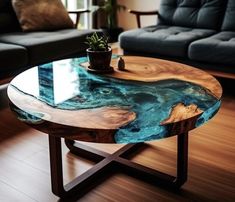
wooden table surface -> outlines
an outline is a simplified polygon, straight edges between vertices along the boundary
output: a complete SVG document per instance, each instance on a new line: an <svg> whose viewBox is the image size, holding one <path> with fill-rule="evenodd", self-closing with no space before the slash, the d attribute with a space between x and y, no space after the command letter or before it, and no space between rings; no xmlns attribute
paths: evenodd
<svg viewBox="0 0 235 202"><path fill-rule="evenodd" d="M200 125L212 117L219 108L222 94L222 89L219 83L214 77L203 71L183 64L162 60L143 57L123 56L126 68L124 72L117 69L117 58L112 59L111 65L115 69L114 73L105 75L98 75L87 73L86 70L87 63L86 58L81 58L64 60L51 63L30 69L22 73L13 79L8 88L8 95L12 104L12 109L17 113L19 118L35 128L47 133L53 132L62 137L71 137L75 139L87 141L111 143L111 142L122 143L126 143L139 142L163 138L167 137L188 131ZM147 110L153 110L154 116ZM156 117L157 120L153 123L150 122ZM168 102L168 108L163 107ZM141 131L145 136L140 136ZM70 134L67 133L69 127ZM149 108L145 109L147 104ZM142 125L138 125L141 121Z"/></svg>

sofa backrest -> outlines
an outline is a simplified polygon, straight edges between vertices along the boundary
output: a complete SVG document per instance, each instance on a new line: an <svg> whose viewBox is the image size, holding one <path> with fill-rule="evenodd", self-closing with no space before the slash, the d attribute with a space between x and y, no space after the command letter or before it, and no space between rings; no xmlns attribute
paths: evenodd
<svg viewBox="0 0 235 202"><path fill-rule="evenodd" d="M224 18L222 25L221 30L226 31L235 31L235 0L228 0L228 2Z"/></svg>
<svg viewBox="0 0 235 202"><path fill-rule="evenodd" d="M161 0L159 11L159 15L158 22L159 24L179 26L198 28L212 29L216 30L220 28L226 7L227 0Z"/></svg>
<svg viewBox="0 0 235 202"><path fill-rule="evenodd" d="M21 30L17 19L11 4L11 0L0 0L0 33L4 33L13 31L17 31Z"/></svg>

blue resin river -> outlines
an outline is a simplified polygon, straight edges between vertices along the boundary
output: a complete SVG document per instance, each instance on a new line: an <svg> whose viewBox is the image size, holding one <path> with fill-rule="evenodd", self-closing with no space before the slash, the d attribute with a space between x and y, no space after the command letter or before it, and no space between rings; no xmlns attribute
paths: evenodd
<svg viewBox="0 0 235 202"><path fill-rule="evenodd" d="M38 67L39 83L39 94L37 95L27 92L15 85L15 87L22 92L33 96L54 108L72 110L87 109L105 107L109 106L122 108L136 113L136 119L126 125L119 128L115 134L115 141L118 143L131 143L147 141L163 138L169 136L168 128L160 124L163 120L169 117L173 106L182 103L185 105L195 104L204 112L197 120L195 127L197 127L211 118L218 110L220 106L220 100L208 93L208 91L198 85L184 81L172 79L154 82L150 82L130 81L113 78L101 75L96 75L89 73L83 68L78 66L81 62L85 62L86 58L71 60L71 66L73 67L70 73L74 74L78 80L72 81L78 84L73 92L73 95L67 99L60 102L55 102L55 87L55 83L53 80L55 76L55 70L52 71L52 62ZM41 117L34 114L36 120ZM27 118L32 120L32 114ZM27 119L25 112L22 116ZM14 86L14 81L12 85Z"/></svg>

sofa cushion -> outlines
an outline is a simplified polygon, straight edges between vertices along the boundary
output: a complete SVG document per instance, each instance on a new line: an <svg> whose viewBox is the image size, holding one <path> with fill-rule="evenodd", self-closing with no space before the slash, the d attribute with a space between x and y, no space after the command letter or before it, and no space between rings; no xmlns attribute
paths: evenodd
<svg viewBox="0 0 235 202"><path fill-rule="evenodd" d="M0 78L2 77L4 73L9 72L16 69L23 67L27 65L27 55L28 57L27 51L25 48L17 45L15 45L3 43L0 42Z"/></svg>
<svg viewBox="0 0 235 202"><path fill-rule="evenodd" d="M20 30L20 26L18 22L17 18L12 7L11 2L10 0L1 0L0 3L0 33L4 33L14 31L18 31Z"/></svg>
<svg viewBox="0 0 235 202"><path fill-rule="evenodd" d="M194 40L209 36L216 32L212 30L200 29L195 29L182 27L157 25L159 26L151 26L140 29L130 30L122 33L119 39L121 48L122 48L126 51L130 51L146 53L152 53L158 55L162 55L178 57L186 57L187 55L188 45Z"/></svg>
<svg viewBox="0 0 235 202"><path fill-rule="evenodd" d="M213 63L218 63L222 64L235 65L235 32L224 31L210 37L193 42L189 47L189 58L193 60L204 62Z"/></svg>
<svg viewBox="0 0 235 202"><path fill-rule="evenodd" d="M23 31L42 31L55 30L68 28L72 28L75 26L74 25L68 14L68 13L60 0L49 0L51 1L45 0L12 0L12 4Z"/></svg>
<svg viewBox="0 0 235 202"><path fill-rule="evenodd" d="M226 0L162 0L160 4L159 13L159 24L190 27L197 28L215 29L219 29L221 25L222 21L221 19L225 9L226 4Z"/></svg>
<svg viewBox="0 0 235 202"><path fill-rule="evenodd" d="M19 32L0 35L0 41L8 43L15 44L23 46L28 50L29 54L29 65L33 65L51 61L51 60L63 57L76 53L85 52L87 45L84 43L86 36L91 34L95 31L91 30L84 30L80 31L76 29L66 29L50 32L31 32L21 33Z"/></svg>
<svg viewBox="0 0 235 202"><path fill-rule="evenodd" d="M235 19L234 21L235 17L235 1L233 0L228 0L227 7L223 22L222 27L221 29L225 31L235 31Z"/></svg>

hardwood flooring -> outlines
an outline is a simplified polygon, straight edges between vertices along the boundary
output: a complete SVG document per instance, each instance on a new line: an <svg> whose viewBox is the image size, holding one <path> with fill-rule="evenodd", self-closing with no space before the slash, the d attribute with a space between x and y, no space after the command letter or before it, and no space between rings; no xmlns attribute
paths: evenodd
<svg viewBox="0 0 235 202"><path fill-rule="evenodd" d="M66 201L83 201L87 202L122 201L149 202L156 201L235 201L235 96L230 93L225 92L222 103L222 107L216 116L205 125L190 132L189 139L189 167L188 180L181 190L177 192L166 190L153 185L118 172L111 176L80 199L63 200ZM46 202L63 201L52 194L50 184L49 156L48 149L48 136L25 125L18 121L8 108L0 110L0 202L29 202L33 201ZM175 158L176 138L175 137L157 141L151 142L136 155L131 157L132 160L145 165L171 174L175 174ZM68 181L90 168L94 163L77 157L69 153L63 142L64 179ZM112 152L121 146L118 145L102 144L88 144L108 152Z"/></svg>

